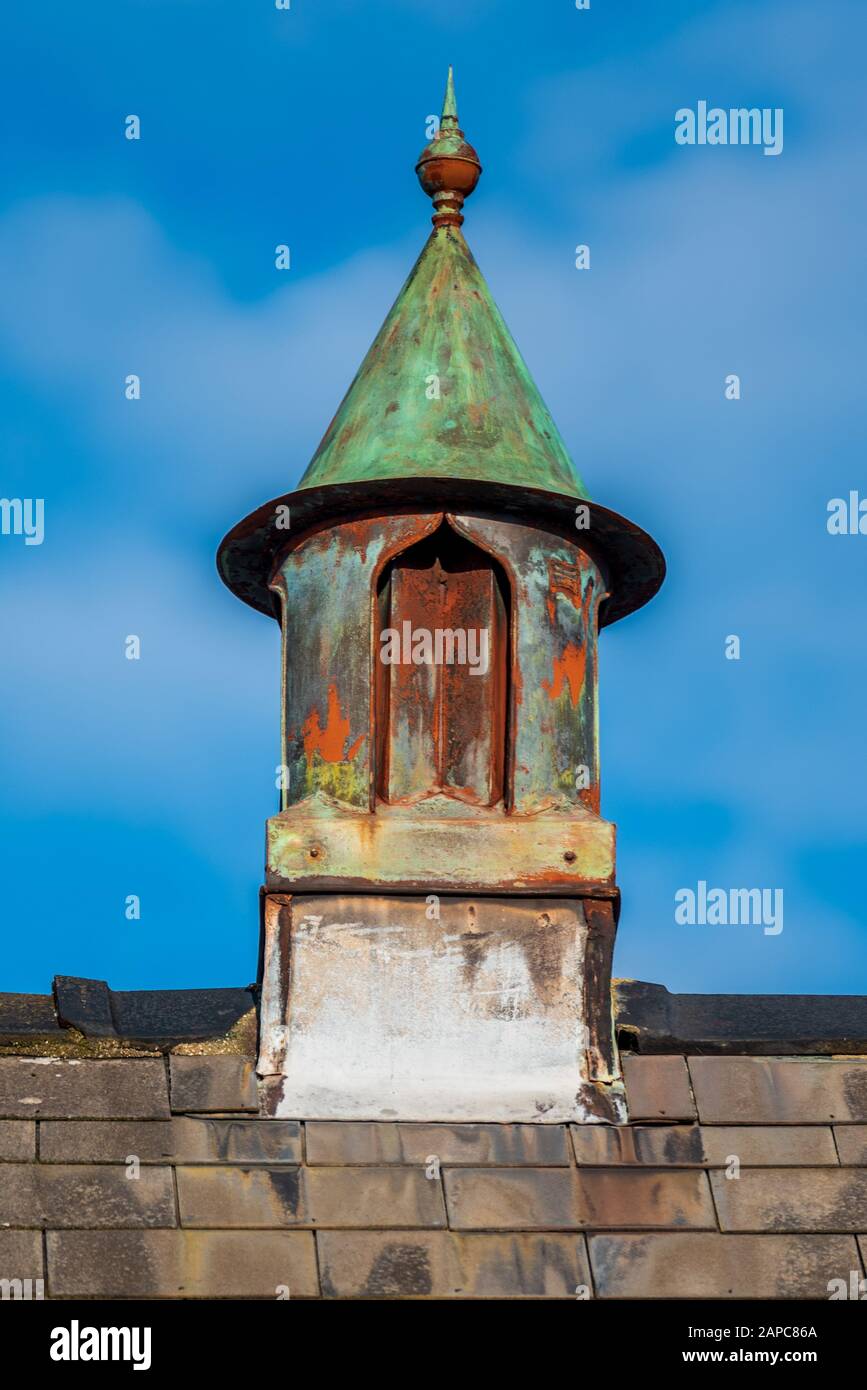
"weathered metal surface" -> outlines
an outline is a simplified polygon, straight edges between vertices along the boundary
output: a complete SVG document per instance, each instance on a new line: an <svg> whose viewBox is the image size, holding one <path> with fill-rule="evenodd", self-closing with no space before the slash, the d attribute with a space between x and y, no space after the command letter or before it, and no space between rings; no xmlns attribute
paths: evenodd
<svg viewBox="0 0 867 1390"><path fill-rule="evenodd" d="M610 883L614 875L614 828L600 820L596 706L596 619L604 593L602 573L574 540L498 517L429 513L372 518L319 529L296 541L273 580L283 611L283 761L289 774L283 812L268 823L267 882L272 891L298 888L409 887L418 882L420 859L431 887L553 892L578 883ZM464 635L485 631L486 670L477 675L465 664L408 661L406 638L414 634ZM405 649L396 664L383 663L383 637Z"/></svg>
<svg viewBox="0 0 867 1390"><path fill-rule="evenodd" d="M379 795L390 803L413 800L442 790L459 800L490 806L502 800L506 742L507 670L509 640L506 597L502 591L490 556L461 540L450 527L441 526L428 540L395 558L382 588L380 633L374 643L376 678L382 690L377 710L381 721ZM410 656L415 634L433 634L441 660L385 664L386 638L397 638L404 657Z"/></svg>
<svg viewBox="0 0 867 1390"><path fill-rule="evenodd" d="M520 814L577 804L599 812L598 728L597 723L597 614L605 583L597 567L576 543L530 526L499 519L462 515L452 519L460 532L495 553L508 573L514 594L513 615L515 650L513 661L512 738L510 807Z"/></svg>
<svg viewBox="0 0 867 1390"><path fill-rule="evenodd" d="M289 775L283 810L268 825L267 884L273 890L415 887L421 876L436 890L547 892L614 881L614 828L599 818L598 739L596 713L596 626L604 580L595 564L572 539L497 517L434 514L371 518L319 529L296 541L273 580L283 608L284 763ZM455 662L410 661L409 640L415 634L462 639L466 656L470 634L485 635L485 671ZM385 644L397 641L399 661L384 663Z"/></svg>
<svg viewBox="0 0 867 1390"><path fill-rule="evenodd" d="M438 526L440 516L381 517L355 522L346 521L298 540L285 558L272 586L282 602L284 763L286 770L284 807L319 793L347 806L368 810L372 804L374 772L372 674L373 597L377 571L393 554Z"/></svg>
<svg viewBox="0 0 867 1390"><path fill-rule="evenodd" d="M270 1113L284 1118L529 1121L547 1123L625 1119L620 1083L593 1084L588 1057L591 1033L582 1015L585 998L584 966L588 929L581 902L565 900L442 899L439 920L431 920L425 898L304 896L278 900L266 906L266 955L281 962L280 971L263 980L261 1075L280 1079L268 1087ZM288 973L289 991L284 993L279 972Z"/></svg>
<svg viewBox="0 0 867 1390"><path fill-rule="evenodd" d="M458 127L452 92L448 94L440 132L423 153L417 167L422 186L436 200L435 227L300 482L301 488L333 483L416 474L524 483L581 498L586 495L560 435L497 308L460 229L462 200L474 188L482 167Z"/></svg>
<svg viewBox="0 0 867 1390"><path fill-rule="evenodd" d="M286 542L285 532L274 524L277 508L290 508L294 527L360 510L365 504L414 499L420 508L445 504L499 507L568 525L578 499L586 501L586 493L560 435L493 300L460 229L462 201L473 190L481 170L477 155L459 129L451 75L440 130L417 162L420 181L435 203L433 232L352 383L297 489L252 514L225 538L219 550L219 573L240 598L270 614L274 610L267 589L269 573ZM661 582L665 567L656 544L629 521L587 502L592 544L606 562L611 596L600 621L612 622L648 600Z"/></svg>
<svg viewBox="0 0 867 1390"><path fill-rule="evenodd" d="M324 814L304 816L291 809L267 821L266 885L272 891L339 891L375 887L399 891L427 886L432 892L470 890L482 892L559 893L613 885L615 866L615 826L578 808L572 815L512 817L501 814L453 817L455 803L441 797L425 803L425 813L408 808L380 808L375 815Z"/></svg>
<svg viewBox="0 0 867 1390"><path fill-rule="evenodd" d="M300 488L410 475L461 478L531 486L580 499L586 496L561 437L496 306L461 231L453 225L435 228L380 330L303 477Z"/></svg>
<svg viewBox="0 0 867 1390"><path fill-rule="evenodd" d="M218 549L217 568L224 582L241 600L271 617L280 616L270 586L271 578L290 542L278 521L291 511L292 534L299 535L316 526L387 512L441 510L456 512L480 509L567 535L575 536L576 498L526 486L461 479L416 476L323 486L285 493L260 507L229 531ZM665 576L665 562L661 550L647 533L633 523L594 502L586 500L587 526L581 533L581 545L605 571L609 596L600 607L599 626L610 625L648 602L658 590Z"/></svg>

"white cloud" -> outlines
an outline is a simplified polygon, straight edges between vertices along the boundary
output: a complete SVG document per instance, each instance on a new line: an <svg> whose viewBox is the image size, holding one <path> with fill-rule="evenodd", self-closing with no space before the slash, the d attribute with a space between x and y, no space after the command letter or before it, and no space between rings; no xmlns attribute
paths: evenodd
<svg viewBox="0 0 867 1390"><path fill-rule="evenodd" d="M243 305L226 294L206 261L178 253L146 211L130 201L45 198L18 205L0 222L0 257L14 269L0 308L0 344L17 368L63 401L78 430L101 447L106 481L122 477L124 497L184 511L193 505L228 523L242 493L251 507L290 487L301 474L401 282L405 259L389 250L363 252L331 272L311 277L274 270L274 291L259 302ZM129 372L142 377L141 401L126 402L122 385ZM271 247L262 247L263 257L273 260Z"/></svg>

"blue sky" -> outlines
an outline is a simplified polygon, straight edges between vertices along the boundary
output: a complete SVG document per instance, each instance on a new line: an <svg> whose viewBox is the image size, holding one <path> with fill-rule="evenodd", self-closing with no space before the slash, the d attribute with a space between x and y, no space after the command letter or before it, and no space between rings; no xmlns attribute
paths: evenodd
<svg viewBox="0 0 867 1390"><path fill-rule="evenodd" d="M601 636L602 811L617 823L623 906L615 971L690 991L867 992L863 885L867 831L867 536L828 536L827 501L867 487L864 386L867 105L862 73L867 14L855 1L649 4L596 0L582 13L568 0L294 0L286 13L264 0L93 0L84 8L46 0L6 14L0 329L0 496L45 498L45 543L0 536L0 873L4 953L0 989L46 991L54 972L106 978L116 988L243 984L254 978L265 817L277 809L278 627L237 602L216 579L212 554L230 524L297 481L427 233L430 209L412 174L430 113L438 111L448 62L455 64L461 122L486 167L463 229L593 497L642 523L665 548L670 576L656 601ZM784 108L785 150L675 145L674 111L698 103ZM713 886L784 889L784 930L675 924L674 893L703 879ZM281 241L292 246L292 271L276 272L272 252ZM140 373L142 400L125 401L122 382ZM574 270L577 243L591 245L591 271ZM127 114L141 116L141 141L123 138ZM128 633L142 637L141 661L123 657ZM742 399L725 400L724 378L739 373ZM141 920L125 920L126 895L141 896ZM741 636L741 661L723 657L730 633Z"/></svg>

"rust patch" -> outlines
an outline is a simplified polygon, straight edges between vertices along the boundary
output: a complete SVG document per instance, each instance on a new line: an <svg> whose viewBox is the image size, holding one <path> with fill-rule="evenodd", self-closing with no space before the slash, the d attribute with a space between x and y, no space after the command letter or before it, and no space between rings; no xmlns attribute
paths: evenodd
<svg viewBox="0 0 867 1390"><path fill-rule="evenodd" d="M543 678L542 687L552 701L558 699L567 684L572 706L577 706L583 689L586 669L586 645L579 647L573 643L569 643L560 657L554 657L552 679Z"/></svg>
<svg viewBox="0 0 867 1390"><path fill-rule="evenodd" d="M314 756L317 751L325 762L334 763L353 760L366 736L361 735L353 742L344 756L344 748L350 732L349 718L343 716L336 685L332 683L328 688L328 709L326 726L322 728L319 721L319 711L314 709L302 727L303 742L308 766L312 766Z"/></svg>

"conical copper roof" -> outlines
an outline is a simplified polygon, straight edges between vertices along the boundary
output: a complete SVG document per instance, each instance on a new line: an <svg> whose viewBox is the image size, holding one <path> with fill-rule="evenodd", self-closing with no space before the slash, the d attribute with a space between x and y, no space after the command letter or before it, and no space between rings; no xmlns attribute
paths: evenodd
<svg viewBox="0 0 867 1390"><path fill-rule="evenodd" d="M264 611L273 612L267 585L274 562L298 529L324 517L401 505L496 508L574 528L576 502L587 501L591 523L581 536L605 565L611 593L601 617L609 622L647 601L661 584L665 566L656 544L637 527L590 502L556 426L493 299L461 231L463 203L477 185L482 165L458 124L451 68L439 130L418 159L417 174L434 204L433 230L295 491L262 508L237 526L222 543L217 561L224 580L241 598ZM291 508L291 533L275 525L275 511L281 505Z"/></svg>

